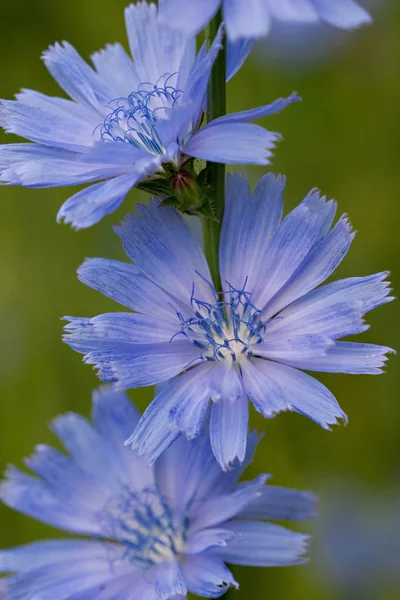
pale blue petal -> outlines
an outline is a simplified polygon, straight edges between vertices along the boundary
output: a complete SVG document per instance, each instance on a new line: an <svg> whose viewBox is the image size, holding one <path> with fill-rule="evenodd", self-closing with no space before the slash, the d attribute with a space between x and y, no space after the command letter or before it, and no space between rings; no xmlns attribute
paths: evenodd
<svg viewBox="0 0 400 600"><path fill-rule="evenodd" d="M354 306L362 315L381 305L391 301L395 298L390 295L391 291L390 284L387 280L388 272L383 272L366 277L342 279L328 284L310 292L289 306L280 313L281 319L277 319L270 322L269 329L271 333L284 325L278 321L284 320L292 332L295 324L305 322L316 312L330 307L336 304Z"/></svg>
<svg viewBox="0 0 400 600"><path fill-rule="evenodd" d="M280 138L279 134L270 132L257 125L246 123L217 123L213 121L201 129L183 146L182 151L190 156L212 162L218 162L228 164L255 164L264 165L269 164L273 149L276 143Z"/></svg>
<svg viewBox="0 0 400 600"><path fill-rule="evenodd" d="M245 519L265 520L294 521L313 519L318 516L316 509L317 498L310 492L299 491L275 486L267 485L261 489L258 496L250 501L238 514L238 518Z"/></svg>
<svg viewBox="0 0 400 600"><path fill-rule="evenodd" d="M206 260L199 241L186 223L182 215L172 208L166 207L159 207L158 202L153 201L149 206L137 205L137 215L127 215L126 221L122 223L121 227L115 228L123 243L125 251L138 268L142 270L148 278L155 282L173 298L178 298L180 302L190 306L190 300L194 290L196 298L200 298L211 303L215 302L210 285L211 278Z"/></svg>
<svg viewBox="0 0 400 600"><path fill-rule="evenodd" d="M265 318L267 318L276 314L283 308L315 288L327 279L334 271L343 259L349 249L355 234L351 231L351 227L347 220L342 217L335 226L314 248L287 282L270 301L264 311Z"/></svg>
<svg viewBox="0 0 400 600"><path fill-rule="evenodd" d="M260 268L258 283L253 292L252 301L261 311L267 303L281 288L289 279L314 247L327 232L333 220L336 206L332 200L327 202L325 197L320 198L318 192L312 191L303 202L288 214L282 223L270 245L268 254Z"/></svg>
<svg viewBox="0 0 400 600"><path fill-rule="evenodd" d="M243 391L240 374L235 368L226 361L221 361L213 364L212 368L210 386L210 395L214 402L226 401L233 404L242 396Z"/></svg>
<svg viewBox="0 0 400 600"><path fill-rule="evenodd" d="M210 421L210 434L211 446L216 459L224 471L229 470L237 459L240 463L245 459L248 427L248 400L245 394L233 401L222 399L218 403L213 402Z"/></svg>
<svg viewBox="0 0 400 600"><path fill-rule="evenodd" d="M188 535L190 540L191 535L195 535L199 531L224 523L230 519L235 518L237 514L258 497L261 493L268 476L263 474L250 483L245 483L237 487L233 492L220 495L209 499L205 499L202 503L201 509L191 523Z"/></svg>
<svg viewBox="0 0 400 600"><path fill-rule="evenodd" d="M290 22L309 23L318 21L318 15L316 9L313 5L313 0L281 0L277 3L276 0L264 0L268 8L269 13L274 19L285 22Z"/></svg>
<svg viewBox="0 0 400 600"><path fill-rule="evenodd" d="M202 555L186 557L181 566L188 590L193 594L207 598L217 598L226 593L230 586L238 588L238 584L234 579L232 574L222 561L216 557L203 554Z"/></svg>
<svg viewBox="0 0 400 600"><path fill-rule="evenodd" d="M271 336L267 336L265 341L254 346L254 355L280 362L288 362L304 360L310 361L315 358L323 356L333 348L335 344L333 340L326 336L315 334L304 334L302 335L291 335L290 338L281 335Z"/></svg>
<svg viewBox="0 0 400 600"><path fill-rule="evenodd" d="M138 451L139 455L144 456L150 463L154 462L163 451L167 449L174 440L180 435L179 424L176 420L179 416L179 408L181 404L188 406L191 401L193 405L192 410L195 418L190 423L190 430L184 432L192 439L199 435L202 429L204 414L201 409L200 414L196 411L196 406L204 407L204 399L207 395L207 382L206 375L209 365L202 365L185 373L163 387L161 391L145 411L138 425L131 436L125 443Z"/></svg>
<svg viewBox="0 0 400 600"><path fill-rule="evenodd" d="M257 38L268 34L270 26L270 19L268 9L264 0L246 0L246 3L241 0L224 0L224 18L228 36L231 40L235 41L241 38Z"/></svg>
<svg viewBox="0 0 400 600"><path fill-rule="evenodd" d="M180 569L180 566L176 560L171 560L157 566L154 584L158 600L167 600L171 598L175 598L178 595L185 595L187 591L184 578Z"/></svg>
<svg viewBox="0 0 400 600"><path fill-rule="evenodd" d="M114 44L109 44L103 49L93 54L91 58L97 72L108 84L115 94L110 100L120 97L127 97L135 90L137 90L142 82L139 77L132 60L128 55L123 47L118 43Z"/></svg>
<svg viewBox="0 0 400 600"><path fill-rule="evenodd" d="M104 381L117 381L119 389L126 389L160 383L178 374L195 361L200 361L199 349L186 340L170 342L144 343L133 343L128 332L121 324L125 322L125 318L119 319L119 313L102 314L92 319L67 317L69 324L65 326L66 335L62 339L76 351L85 354L85 362L94 365L99 371L99 377Z"/></svg>
<svg viewBox="0 0 400 600"><path fill-rule="evenodd" d="M40 480L25 473L11 466L6 472L5 479L0 485L0 498L5 505L33 518L64 530L89 535L96 535L100 533L99 524L92 511L88 511L79 504L73 494L68 496L68 504L64 493L62 497L57 499L52 491Z"/></svg>
<svg viewBox="0 0 400 600"><path fill-rule="evenodd" d="M159 4L159 14L160 22L169 27L173 27L182 31L190 35L196 35L211 19L217 10L221 0L202 0L199 2L189 2L186 0L165 0Z"/></svg>
<svg viewBox="0 0 400 600"><path fill-rule="evenodd" d="M328 351L325 356L318 357L311 360L295 360L290 362L291 365L302 369L319 372L324 372L354 374L381 374L388 358L387 355L396 352L388 347L371 344L356 343L350 342L336 342L333 348Z"/></svg>
<svg viewBox="0 0 400 600"><path fill-rule="evenodd" d="M57 159L67 159L72 160L77 157L76 153L61 148L42 145L34 143L17 143L13 144L8 144L0 145L0 172L1 172L17 164L26 162L35 161L42 159L46 160Z"/></svg>
<svg viewBox="0 0 400 600"><path fill-rule="evenodd" d="M103 444L113 462L112 467L119 480L127 485L132 489L145 487L149 487L154 484L153 470L148 468L147 464L129 449L124 447L124 442L138 423L140 419L140 415L128 397L123 393L117 391L109 386L103 386L93 394L92 416L94 427L101 438Z"/></svg>
<svg viewBox="0 0 400 600"><path fill-rule="evenodd" d="M104 107L109 101L113 99L114 92L102 78L83 60L75 49L67 41L61 44L57 43L46 51L43 55L43 59L47 68L53 77L64 91L74 100L79 103L92 108L99 113L99 119L103 115Z"/></svg>
<svg viewBox="0 0 400 600"><path fill-rule="evenodd" d="M246 281L246 289L252 292L260 276L260 267L267 258L271 243L280 224L282 215L282 193L285 183L284 178L268 174L260 179L250 199L247 177L235 174L227 176L226 205L221 235L220 254L220 268L223 285L230 284L237 289L241 289Z"/></svg>
<svg viewBox="0 0 400 600"><path fill-rule="evenodd" d="M306 560L302 557L307 550L308 536L292 532L282 527L268 523L236 520L229 523L228 528L236 535L226 547L220 547L212 552L217 556L228 563L250 566L286 566L300 564Z"/></svg>
<svg viewBox="0 0 400 600"><path fill-rule="evenodd" d="M189 534L189 537L186 543L185 553L190 554L198 554L210 550L219 546L226 546L228 541L233 537L233 534L228 530L220 528L214 528L210 527L206 529L201 529ZM207 510L205 506L203 510Z"/></svg>
<svg viewBox="0 0 400 600"><path fill-rule="evenodd" d="M228 81L238 72L248 57L254 45L254 40L244 38L239 40L235 42L227 41L227 68L226 77Z"/></svg>
<svg viewBox="0 0 400 600"><path fill-rule="evenodd" d="M118 208L123 201L130 190L143 177L142 173L124 175L87 187L71 197L62 205L57 215L57 222L63 221L69 224L76 229L87 228L101 220L104 216L112 212Z"/></svg>
<svg viewBox="0 0 400 600"><path fill-rule="evenodd" d="M178 306L174 307L173 299L168 295L152 281L146 277L135 265L117 261L98 258L86 260L78 269L77 273L80 281L132 310L136 311L168 321L176 322Z"/></svg>
<svg viewBox="0 0 400 600"><path fill-rule="evenodd" d="M293 410L311 418L326 429L330 429L329 425L337 424L338 419L346 419L345 415L332 394L325 386L311 376L289 366L260 359L255 359L247 364L243 373L244 385L255 407L266 417L270 417L284 410Z"/></svg>
<svg viewBox="0 0 400 600"><path fill-rule="evenodd" d="M249 434L245 460L241 464L236 462L234 468L224 474L212 453L208 431L204 431L197 439L189 442L182 436L171 445L160 457L155 464L156 477L160 490L169 498L180 514L186 514L189 509L193 519L197 519L198 514L203 515L202 503L213 497L223 495L232 492L235 488L237 480L246 467L252 460L258 439L255 434Z"/></svg>
<svg viewBox="0 0 400 600"><path fill-rule="evenodd" d="M280 112L282 110L292 103L300 101L301 99L296 93L292 93L288 98L280 98L271 103L271 104L248 110L228 114L220 117L212 121L210 125L225 123L223 124L232 123L245 123Z"/></svg>
<svg viewBox="0 0 400 600"><path fill-rule="evenodd" d="M344 29L352 29L372 22L371 15L358 3L353 0L311 0L320 18L321 19L334 26Z"/></svg>
<svg viewBox="0 0 400 600"><path fill-rule="evenodd" d="M141 83L146 82L156 85L162 77L178 73L186 50L187 44L191 44L191 40L183 33L162 25L158 19L157 8L153 3L142 2L137 4L132 4L125 9L125 19L131 53L135 61L135 67Z"/></svg>
<svg viewBox="0 0 400 600"><path fill-rule="evenodd" d="M13 133L32 141L41 144L58 147L74 152L85 152L94 144L93 130L99 124L92 119L88 122L82 124L82 119L74 116L72 112L61 110L56 103L59 99L47 98L46 106L32 106L22 101L16 101L2 100L0 106L0 124L7 133ZM52 107L48 106L53 103Z"/></svg>

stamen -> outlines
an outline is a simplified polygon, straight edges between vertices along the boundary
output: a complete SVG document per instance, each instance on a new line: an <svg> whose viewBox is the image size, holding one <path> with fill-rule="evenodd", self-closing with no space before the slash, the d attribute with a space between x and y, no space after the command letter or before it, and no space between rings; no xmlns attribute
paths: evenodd
<svg viewBox="0 0 400 600"><path fill-rule="evenodd" d="M137 91L133 92L126 98L118 98L110 102L111 111L106 117L100 129L100 135L103 142L115 142L128 143L138 148L156 155L165 154L166 150L157 131L157 122L161 119L165 119L181 97L183 92L168 83L177 73L163 75L157 82L156 85L146 82L141 83Z"/></svg>
<svg viewBox="0 0 400 600"><path fill-rule="evenodd" d="M178 335L183 335L192 342L192 344L201 350L200 360L215 361L223 360L229 357L234 362L245 358L250 359L252 355L251 345L263 343L268 321L263 321L261 311L251 302L251 293L245 290L247 279L242 289L236 289L228 283L228 289L220 293L226 300L220 300L219 295L210 283L216 302L212 304L195 297L195 292L193 287L190 302L195 316L184 319L181 313L177 313L181 325L180 330L172 337L171 341Z"/></svg>
<svg viewBox="0 0 400 600"><path fill-rule="evenodd" d="M113 547L110 563L127 560L141 568L148 568L166 560L170 560L182 552L185 540L185 530L175 522L173 513L164 498L155 490L147 488L138 493L126 488L122 493L110 500L98 516L104 538L119 542L119 546Z"/></svg>

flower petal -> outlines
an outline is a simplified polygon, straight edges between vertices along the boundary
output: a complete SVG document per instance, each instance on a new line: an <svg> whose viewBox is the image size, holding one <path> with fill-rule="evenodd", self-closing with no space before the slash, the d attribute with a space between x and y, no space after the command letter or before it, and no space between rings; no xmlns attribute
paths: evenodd
<svg viewBox="0 0 400 600"><path fill-rule="evenodd" d="M165 0L160 2L159 7L159 19L162 24L166 26L178 29L190 35L196 35L211 19L217 10L221 0L201 0L201 2L192 3L185 0Z"/></svg>
<svg viewBox="0 0 400 600"><path fill-rule="evenodd" d="M181 566L182 572L185 579L188 590L192 593L199 596L209 598L217 598L226 593L230 586L238 588L238 584L234 579L231 573L221 560L216 557L205 554L194 556L187 556Z"/></svg>
<svg viewBox="0 0 400 600"><path fill-rule="evenodd" d="M188 407L192 404L194 414L199 418L190 421L190 430L184 431L191 439L201 434L202 426L203 410L200 411L200 416L195 410L197 406L203 407L204 398L208 396L206 375L209 365L203 364L175 379L165 386L146 410L132 435L125 443L138 451L139 455L143 456L152 464L171 444L180 434L179 427L179 407L182 402Z"/></svg>
<svg viewBox="0 0 400 600"><path fill-rule="evenodd" d="M126 195L130 190L142 177L142 173L123 175L110 180L92 185L82 190L68 199L62 206L57 215L57 222L63 221L72 225L75 229L87 228L101 220L104 216L116 210L123 201Z"/></svg>
<svg viewBox="0 0 400 600"><path fill-rule="evenodd" d="M187 589L179 564L176 560L170 560L170 561L162 563L156 568L156 572L154 584L158 600L167 600L171 598L174 598L178 595L186 595Z"/></svg>
<svg viewBox="0 0 400 600"><path fill-rule="evenodd" d="M226 78L228 82L240 69L248 57L254 45L254 41L250 39L243 38L235 42L228 40L227 45L227 67Z"/></svg>
<svg viewBox="0 0 400 600"><path fill-rule="evenodd" d="M230 522L227 526L235 536L226 547L219 547L212 552L225 562L249 566L286 566L300 564L306 561L302 556L306 551L309 538L304 535L290 531L277 525L261 522L236 520Z"/></svg>
<svg viewBox="0 0 400 600"><path fill-rule="evenodd" d="M269 163L275 143L280 139L279 134L270 132L257 125L245 123L217 123L213 121L202 128L183 146L182 151L190 156L212 162L222 162L226 164L255 164L264 165Z"/></svg>
<svg viewBox="0 0 400 600"><path fill-rule="evenodd" d="M353 0L312 0L316 10L320 18L321 19L334 26L344 29L352 29L372 22L371 17L367 11L356 2Z"/></svg>
<svg viewBox="0 0 400 600"><path fill-rule="evenodd" d="M317 518L316 506L317 498L310 492L306 492L268 485L260 489L259 494L246 505L238 514L238 518L245 519L265 520L298 521Z"/></svg>
<svg viewBox="0 0 400 600"><path fill-rule="evenodd" d="M115 228L123 243L125 251L138 268L142 270L145 275L163 289L173 298L179 298L178 302L190 306L191 297L195 291L195 296L213 304L215 299L210 286L211 278L204 253L195 235L186 223L182 215L172 208L168 207L159 207L159 203L154 201L149 206L137 205L137 215L127 215L126 221L119 227Z"/></svg>
<svg viewBox="0 0 400 600"><path fill-rule="evenodd" d="M245 3L241 0L230 0L224 2L224 18L226 25L228 38L234 41L243 38L256 38L264 36L268 34L270 26L269 12L264 0L247 0Z"/></svg>
<svg viewBox="0 0 400 600"><path fill-rule="evenodd" d="M171 76L178 73L188 44L192 41L187 35L164 25L158 20L157 7L152 3L143 2L136 4L132 4L125 9L125 19L131 53L135 61L135 67L141 83L147 82L155 86L165 76Z"/></svg>
<svg viewBox="0 0 400 600"><path fill-rule="evenodd" d="M253 359L251 369L248 362L243 372L244 384L250 398L257 409L266 417L270 417L283 410L293 410L311 418L326 429L330 429L329 425L336 424L338 418L347 419L334 397L325 386L312 377L296 369L282 364L260 359Z"/></svg>
<svg viewBox="0 0 400 600"><path fill-rule="evenodd" d="M333 348L328 351L325 356L317 357L311 360L294 360L289 362L294 367L313 371L353 374L381 374L388 358L387 355L396 352L388 347L371 344L356 343L350 342L336 342Z"/></svg>
<svg viewBox="0 0 400 600"><path fill-rule="evenodd" d="M233 402L223 398L218 402L214 402L212 406L210 424L210 434L211 446L216 459L224 471L229 470L236 461L242 462L245 458L248 428L248 400L246 395L242 395Z"/></svg>
<svg viewBox="0 0 400 600"><path fill-rule="evenodd" d="M266 259L271 242L281 221L282 215L282 193L286 180L280 176L276 177L272 174L266 175L260 179L250 199L248 177L235 173L227 176L226 205L222 227L220 248L219 253L221 277L224 286L228 283L237 289L242 289L246 281L246 289L252 291L260 275L260 267Z"/></svg>
<svg viewBox="0 0 400 600"><path fill-rule="evenodd" d="M133 62L119 42L114 44L109 44L103 49L93 54L91 58L97 72L108 84L115 94L110 100L120 97L127 97L135 90L137 90L142 82L137 73Z"/></svg>

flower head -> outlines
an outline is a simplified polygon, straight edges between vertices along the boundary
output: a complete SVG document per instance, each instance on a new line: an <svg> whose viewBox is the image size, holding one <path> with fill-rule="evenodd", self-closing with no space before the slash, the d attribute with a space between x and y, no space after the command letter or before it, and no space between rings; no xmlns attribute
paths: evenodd
<svg viewBox="0 0 400 600"><path fill-rule="evenodd" d="M247 483L238 483L244 464L224 475L213 458L207 435L190 444L182 436L151 469L137 454L123 447L123 441L140 417L124 394L105 388L94 395L92 424L76 414L63 415L54 421L53 429L65 446L68 455L42 444L26 462L36 476L26 474L11 466L0 488L0 496L5 504L23 513L56 527L86 537L43 541L0 552L0 572L9 574L0 581L1 598L7 600L34 598L57 600L105 600L146 598L150 600L185 599L188 592L207 597L219 597L231 586L238 586L225 563L261 566L283 566L303 563L308 537L290 531L265 520L298 520L315 517L315 500L312 494L265 485L266 475ZM250 462L256 443L256 437L251 434L246 462Z"/></svg>
<svg viewBox="0 0 400 600"><path fill-rule="evenodd" d="M0 123L6 131L25 137L34 143L0 145L0 182L31 187L47 187L99 182L76 193L61 207L57 218L79 228L91 226L119 206L131 188L153 176L162 178L178 170L193 157L216 162L268 164L273 146L280 136L248 122L280 110L298 98L294 95L257 109L231 114L212 121L200 129L205 109L206 90L211 69L221 45L222 29L218 34L208 54L204 45L196 57L194 35L190 37L159 23L155 3L139 2L125 10L127 31L134 63L120 44L109 45L92 56L93 70L69 43L57 44L44 53L43 60L51 74L72 100L50 97L31 90L23 90L14 101L0 101ZM228 67L230 76L239 67L247 50L245 43L232 57Z"/></svg>
<svg viewBox="0 0 400 600"><path fill-rule="evenodd" d="M197 33L203 28L221 6L228 36L232 42L236 42L247 38L254 39L266 36L269 32L272 20L287 22L299 22L310 23L323 21L342 29L352 29L371 22L371 18L367 11L354 0L208 0L163 0L160 4L160 15L162 20L181 30Z"/></svg>
<svg viewBox="0 0 400 600"><path fill-rule="evenodd" d="M291 410L306 415L327 429L345 415L327 388L302 370L349 373L380 373L390 348L339 340L367 330L363 315L375 307L392 300L385 273L341 280L319 287L332 273L347 253L354 236L346 217L342 216L331 229L337 205L313 191L282 220L283 178L267 175L260 180L251 197L246 176L234 175L228 178L225 216L223 221L219 255L222 290L214 290L203 250L179 213L172 208L158 208L157 202L138 207L136 216L130 215L117 231L134 265L101 259L87 260L78 271L79 279L136 312L104 314L93 318L68 318L65 341L77 351L85 354L85 361L98 369L100 378L125 389L156 384L170 380L144 414L129 442L152 461L183 431L191 440L199 434L211 400L210 432L212 449L224 470L237 458L245 459L249 398L259 412L268 418L282 411Z"/></svg>

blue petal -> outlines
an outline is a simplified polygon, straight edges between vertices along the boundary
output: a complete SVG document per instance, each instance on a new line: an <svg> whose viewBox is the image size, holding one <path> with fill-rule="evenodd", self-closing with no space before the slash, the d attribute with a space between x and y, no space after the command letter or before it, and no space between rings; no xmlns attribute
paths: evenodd
<svg viewBox="0 0 400 600"><path fill-rule="evenodd" d="M304 563L303 555L306 551L309 538L304 535L292 532L277 525L261 522L236 520L230 522L227 526L236 536L224 547L220 547L212 552L224 561L229 563L250 566L286 566Z"/></svg>
<svg viewBox="0 0 400 600"><path fill-rule="evenodd" d="M367 11L356 2L353 0L335 0L334 2L331 0L312 0L314 6L320 18L321 19L334 26L344 29L352 29L372 22L371 17Z"/></svg>
<svg viewBox="0 0 400 600"><path fill-rule="evenodd" d="M246 369L243 374L244 384L252 401L264 416L269 417L283 410L293 410L311 418L326 429L330 429L329 425L336 424L339 418L346 420L346 417L334 397L326 387L314 378L294 368L281 364L259 359L255 359L246 365ZM247 365L252 364L251 371Z"/></svg>
<svg viewBox="0 0 400 600"><path fill-rule="evenodd" d="M159 4L159 16L160 22L169 27L173 27L191 35L196 35L199 31L205 27L217 10L221 0L201 0L201 2L189 2L186 0L162 0Z"/></svg>
<svg viewBox="0 0 400 600"><path fill-rule="evenodd" d="M213 498L205 499L202 504L201 509L196 516L191 522L188 534L190 540L191 536L204 529L218 525L224 525L229 520L234 518L249 504L259 496L268 477L267 475L262 475L250 483L243 483L230 493L222 494Z"/></svg>
<svg viewBox="0 0 400 600"><path fill-rule="evenodd" d="M313 249L285 285L281 288L270 302L264 312L265 317L272 316L284 307L287 306L319 285L331 275L343 259L349 249L355 234L351 231L351 227L346 218L342 217L335 226Z"/></svg>
<svg viewBox="0 0 400 600"><path fill-rule="evenodd" d="M282 0L278 3L273 0L264 0L266 3L271 17L280 21L287 22L310 23L318 21L318 17L316 9L313 5L313 0Z"/></svg>
<svg viewBox="0 0 400 600"><path fill-rule="evenodd" d="M210 424L210 434L211 446L216 459L224 471L229 470L236 461L242 462L245 458L248 427L248 400L246 395L243 395L232 402L226 399L222 399L218 402L212 405Z"/></svg>
<svg viewBox="0 0 400 600"><path fill-rule="evenodd" d="M237 463L233 469L226 473L222 472L220 466L216 461L211 449L209 435L204 432L198 438L189 442L182 436L171 445L160 457L155 464L156 479L160 489L169 499L178 512L185 514L189 507L193 512L192 519L196 519L198 514L203 515L202 506L203 502L213 497L226 494L234 490L237 480L248 464L252 459L257 441L257 436L249 434L245 461L241 464Z"/></svg>
<svg viewBox="0 0 400 600"><path fill-rule="evenodd" d="M167 600L171 598L174 598L178 595L185 595L187 591L184 579L181 572L179 564L175 559L161 564L157 567L154 584L158 600Z"/></svg>
<svg viewBox="0 0 400 600"><path fill-rule="evenodd" d="M73 46L66 42L61 44L57 43L46 51L43 55L43 59L47 68L53 77L64 91L74 100L78 103L88 106L98 112L100 121L104 110L104 106L108 104L110 100L114 99L114 92L108 85L80 56Z"/></svg>
<svg viewBox="0 0 400 600"><path fill-rule="evenodd" d="M224 2L224 18L226 25L228 38L235 41L242 38L256 38L264 36L269 32L270 24L269 12L265 0L248 0L244 2L241 0L229 0Z"/></svg>
<svg viewBox="0 0 400 600"><path fill-rule="evenodd" d="M234 174L227 177L226 204L222 227L220 249L220 264L221 278L225 286L227 282L237 289L241 289L247 280L246 289L252 291L260 276L260 267L267 258L271 241L274 237L282 217L282 193L285 183L284 178L268 174L260 179L250 199L249 189L247 176Z"/></svg>
<svg viewBox="0 0 400 600"><path fill-rule="evenodd" d="M387 355L396 352L388 347L371 344L367 344L348 342L336 342L334 347L327 352L325 356L318 357L311 360L301 360L291 361L290 364L298 368L314 371L324 372L354 374L381 374L388 358Z"/></svg>
<svg viewBox="0 0 400 600"><path fill-rule="evenodd" d="M226 546L227 543L234 535L228 530L220 528L211 528L201 529L189 534L189 537L186 543L185 554L197 554L208 551L219 546Z"/></svg>
<svg viewBox="0 0 400 600"><path fill-rule="evenodd" d="M288 98L280 98L274 101L273 103L256 108L225 115L214 120L210 124L210 126L215 124L240 123L245 123L280 112L282 110L292 103L300 101L302 99L293 92Z"/></svg>
<svg viewBox="0 0 400 600"><path fill-rule="evenodd" d="M176 421L179 416L179 406L183 403L188 407L191 402L195 417L190 423L190 430L185 432L191 439L201 434L202 426L203 410L196 414L196 406L203 406L203 402L207 395L207 387L205 376L207 365L201 365L177 378L163 388L146 410L132 435L126 442L134 448L152 464L165 449L180 435L179 425Z"/></svg>
<svg viewBox="0 0 400 600"><path fill-rule="evenodd" d="M147 82L156 85L162 77L178 73L188 45L192 46L192 40L185 34L164 25L158 20L157 7L152 3L141 2L140 4L132 4L125 9L125 17L129 43L132 55L135 61L135 67L141 82Z"/></svg>
<svg viewBox="0 0 400 600"><path fill-rule="evenodd" d="M275 143L280 139L279 134L270 132L257 125L245 123L235 122L219 123L215 120L203 127L183 146L182 151L190 156L208 161L229 164L254 164L265 165L269 163Z"/></svg>
<svg viewBox="0 0 400 600"><path fill-rule="evenodd" d="M175 306L171 297L158 287L154 282L149 279L134 265L116 261L98 258L99 259L87 259L78 269L77 273L80 281L125 306L133 310L152 316L156 315L163 320L176 322L179 305Z"/></svg>
<svg viewBox="0 0 400 600"><path fill-rule="evenodd" d="M305 200L286 216L269 247L269 252L262 265L259 275L259 282L253 292L252 301L259 309L263 309L267 303L281 288L289 279L314 247L326 234L334 217L336 206L333 201L326 201L326 197L320 198L318 192L312 191Z"/></svg>
<svg viewBox="0 0 400 600"><path fill-rule="evenodd" d="M210 285L211 278L205 256L198 240L186 223L182 215L172 208L159 206L157 202L151 202L149 206L137 205L137 215L128 215L122 226L114 229L122 240L125 251L139 269L150 279L154 281L173 298L177 298L179 303L184 303L189 307L194 285L195 297L211 303L215 301Z"/></svg>
<svg viewBox="0 0 400 600"><path fill-rule="evenodd" d="M19 600L23 598L34 598L35 596L41 600L54 600L54 598L71 598L72 594L86 590L96 585L101 590L101 584L108 582L127 572L127 568L119 565L111 569L109 556L107 556L107 547L103 543L103 556L99 558L90 556L76 560L73 556L53 568L52 564L43 566L11 577L6 580L6 598L12 600ZM135 572L129 564L132 577L131 581L135 579Z"/></svg>
<svg viewBox="0 0 400 600"><path fill-rule="evenodd" d="M261 489L258 496L250 501L238 514L238 518L247 519L265 520L298 521L317 518L316 506L317 500L314 494L275 486L268 485Z"/></svg>
<svg viewBox="0 0 400 600"><path fill-rule="evenodd" d="M116 210L123 201L130 190L142 177L142 173L123 175L88 187L69 198L62 206L58 213L57 218L58 222L63 221L71 225L76 229L87 228L101 220L106 215Z"/></svg>
<svg viewBox="0 0 400 600"><path fill-rule="evenodd" d="M72 160L77 157L77 153L60 148L42 145L35 143L17 143L13 144L8 144L0 145L0 172L2 172L10 167L24 162L37 161L41 159L48 160L55 159L67 159Z"/></svg>
<svg viewBox="0 0 400 600"><path fill-rule="evenodd" d="M272 360L291 364L292 361L299 361L304 360L311 361L315 358L325 356L328 351L333 348L335 344L333 340L326 336L314 334L291 335L290 338L278 334L272 337L268 336L265 342L258 344L254 349L254 355L263 357Z"/></svg>
<svg viewBox="0 0 400 600"><path fill-rule="evenodd" d="M73 111L68 112L64 106L59 106L60 99L43 96L38 106L28 104L23 94L20 101L14 101L2 100L0 106L0 124L6 132L15 134L37 143L61 148L74 152L85 152L94 144L93 131L101 120L100 116L94 119L92 115L85 123L80 115L76 116Z"/></svg>
<svg viewBox="0 0 400 600"><path fill-rule="evenodd" d="M216 557L203 554L201 555L186 557L181 566L188 590L193 594L207 598L217 598L226 593L230 586L238 588L238 584L234 579L231 573L221 560Z"/></svg>
<svg viewBox="0 0 400 600"><path fill-rule="evenodd" d="M254 40L244 38L239 40L235 42L228 40L227 45L227 70L226 77L228 81L238 72L248 57L254 45Z"/></svg>
<svg viewBox="0 0 400 600"><path fill-rule="evenodd" d="M127 396L109 386L102 386L93 396L92 418L94 427L99 435L112 463L112 469L120 480L126 484L131 489L149 487L154 484L153 470L148 468L148 465L133 452L124 447L125 441L139 421L140 415Z"/></svg>
<svg viewBox="0 0 400 600"><path fill-rule="evenodd" d="M132 60L128 55L123 47L118 43L114 44L109 44L103 49L93 54L91 58L97 72L108 84L115 94L112 99L120 97L127 97L135 90L137 90L142 82L139 77Z"/></svg>

